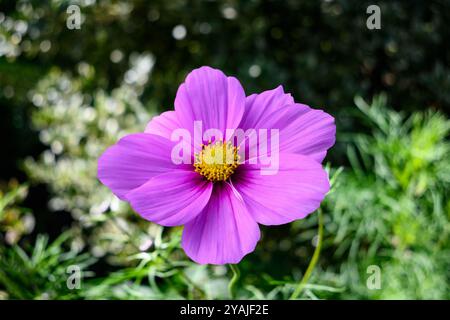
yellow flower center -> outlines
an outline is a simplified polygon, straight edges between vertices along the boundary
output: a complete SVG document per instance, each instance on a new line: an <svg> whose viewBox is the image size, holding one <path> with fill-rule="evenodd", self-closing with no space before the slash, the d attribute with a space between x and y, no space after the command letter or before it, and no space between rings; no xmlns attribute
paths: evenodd
<svg viewBox="0 0 450 320"><path fill-rule="evenodd" d="M239 159L238 150L240 149L234 146L229 142L224 144L221 140L213 143L209 142L208 144L202 144L202 150L195 155L195 161L194 166L196 171L207 179L214 182L227 180L235 171L239 164Z"/></svg>

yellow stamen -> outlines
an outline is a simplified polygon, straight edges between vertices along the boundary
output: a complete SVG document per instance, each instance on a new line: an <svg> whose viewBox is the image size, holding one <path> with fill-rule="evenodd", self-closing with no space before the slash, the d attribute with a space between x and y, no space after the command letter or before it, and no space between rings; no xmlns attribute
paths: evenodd
<svg viewBox="0 0 450 320"><path fill-rule="evenodd" d="M221 140L214 143L208 142L208 144L202 144L202 150L195 155L195 161L194 166L196 171L210 181L214 182L227 180L235 171L239 164L239 157L238 152L239 148L233 146L230 142L224 144Z"/></svg>

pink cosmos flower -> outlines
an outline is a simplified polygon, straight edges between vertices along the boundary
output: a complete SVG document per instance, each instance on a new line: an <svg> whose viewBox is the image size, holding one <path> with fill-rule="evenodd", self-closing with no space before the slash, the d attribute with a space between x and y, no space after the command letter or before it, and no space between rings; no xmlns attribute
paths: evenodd
<svg viewBox="0 0 450 320"><path fill-rule="evenodd" d="M328 176L321 164L328 150L335 142L335 129L334 118L322 111L313 109L303 104L295 103L291 95L284 92L282 87L247 96L237 78L226 76L219 70L208 67L202 67L191 72L180 86L175 99L175 111L165 112L151 120L143 133L127 135L105 151L98 161L98 179L121 199L130 203L133 209L145 219L164 226L183 226L182 247L190 258L200 264L214 264L237 263L247 254L253 251L260 237L259 225L279 225L303 218L317 209L329 190ZM241 149L250 154L252 147L258 150L256 158L264 156L257 145L237 145L225 136L225 141L201 141L203 145L196 146L193 140L190 157L194 162L177 164L172 159L172 152L179 142L172 140L174 131L181 128L195 136L195 121L202 121L203 129L218 129L224 132L228 129L277 129L279 133L278 152L278 167L275 174L262 174L263 164L247 157L242 161L238 153ZM206 161L209 154L226 154L227 161L222 163Z"/></svg>

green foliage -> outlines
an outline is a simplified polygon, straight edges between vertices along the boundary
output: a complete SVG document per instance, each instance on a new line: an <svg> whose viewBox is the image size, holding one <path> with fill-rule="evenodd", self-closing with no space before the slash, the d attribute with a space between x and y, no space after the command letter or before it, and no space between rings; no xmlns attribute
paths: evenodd
<svg viewBox="0 0 450 320"><path fill-rule="evenodd" d="M447 140L450 129L450 121L438 113L415 113L407 117L402 114L386 109L386 98L378 95L369 106L359 97L355 99L356 105L364 114L364 118L373 128L369 134L354 134L347 136L355 142L349 145L348 154L352 169L343 172L333 193L329 195L327 205L330 220L326 225L329 237L327 250L333 252L330 261L331 267L349 287L348 297L352 297L355 293L364 298L439 299L448 298L448 284L446 273L450 257L449 244L449 224L450 210L449 187L450 145ZM377 265L382 269L383 283L381 290L368 291L364 281L368 276L365 269L370 265ZM337 269L332 261L338 261L347 258Z"/></svg>
<svg viewBox="0 0 450 320"><path fill-rule="evenodd" d="M31 178L49 184L54 195L49 204L54 211L63 210L70 211L74 219L78 221L81 227L88 229L88 239L79 239L79 241L91 241L93 253L97 256L102 256L108 253L114 253L113 259L119 260L136 251L136 247L149 246L153 232L148 224L141 222L127 223L131 220L136 221L135 217L130 215L130 209L116 198L96 179L97 159L107 146L113 144L119 138L127 133L142 131L150 116L138 99L132 86L124 85L116 89L109 96L102 89L92 94L83 92L83 88L89 80L88 76L73 79L57 70L53 70L49 75L40 81L32 93L32 101L41 109L34 113L33 120L35 127L39 132L40 141L50 148L42 154L39 163L30 158L25 161L25 168ZM129 238L133 238L133 243L129 243Z"/></svg>
<svg viewBox="0 0 450 320"><path fill-rule="evenodd" d="M185 298L192 299L204 299L227 298L226 286L228 281L225 276L226 269L222 267L208 268L189 261L179 249L181 238L180 230L171 231L168 236L162 237L163 229L160 227L160 232L155 238L154 246L147 252L142 252L129 256L128 260L133 262L132 266L123 268L104 277L89 282L89 289L82 293L86 298L93 299L181 299Z"/></svg>
<svg viewBox="0 0 450 320"><path fill-rule="evenodd" d="M0 284L6 291L6 298L15 299L73 299L79 297L79 292L76 290L69 290L66 284L68 276L67 271L69 266L77 265L82 271L93 263L93 259L87 254L78 254L78 252L73 250L64 250L62 246L65 241L69 238L69 233L64 233L52 243L48 245L48 237L44 236L39 236L33 246L29 255L20 246L4 247L0 247L0 255L2 258L0 261ZM85 277L90 274L85 272Z"/></svg>
<svg viewBox="0 0 450 320"><path fill-rule="evenodd" d="M0 236L5 236L5 242L12 244L17 243L22 236L31 232L34 227L34 217L28 209L19 206L19 204L26 196L29 188L25 185L19 185L14 179L8 183L4 191L0 186Z"/></svg>

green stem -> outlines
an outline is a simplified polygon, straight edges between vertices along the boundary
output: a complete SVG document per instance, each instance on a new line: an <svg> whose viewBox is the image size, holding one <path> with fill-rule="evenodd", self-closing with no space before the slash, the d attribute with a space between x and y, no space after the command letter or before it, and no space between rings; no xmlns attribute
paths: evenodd
<svg viewBox="0 0 450 320"><path fill-rule="evenodd" d="M228 286L229 294L230 298L233 299L235 298L235 286L240 277L240 272L237 264L229 264L231 270L233 274Z"/></svg>
<svg viewBox="0 0 450 320"><path fill-rule="evenodd" d="M321 210L319 208L318 213L318 240L317 245L313 254L312 258L304 275L301 281L297 286L290 298L292 300L298 298L308 281L314 269L319 257L321 249L323 236L323 215Z"/></svg>

